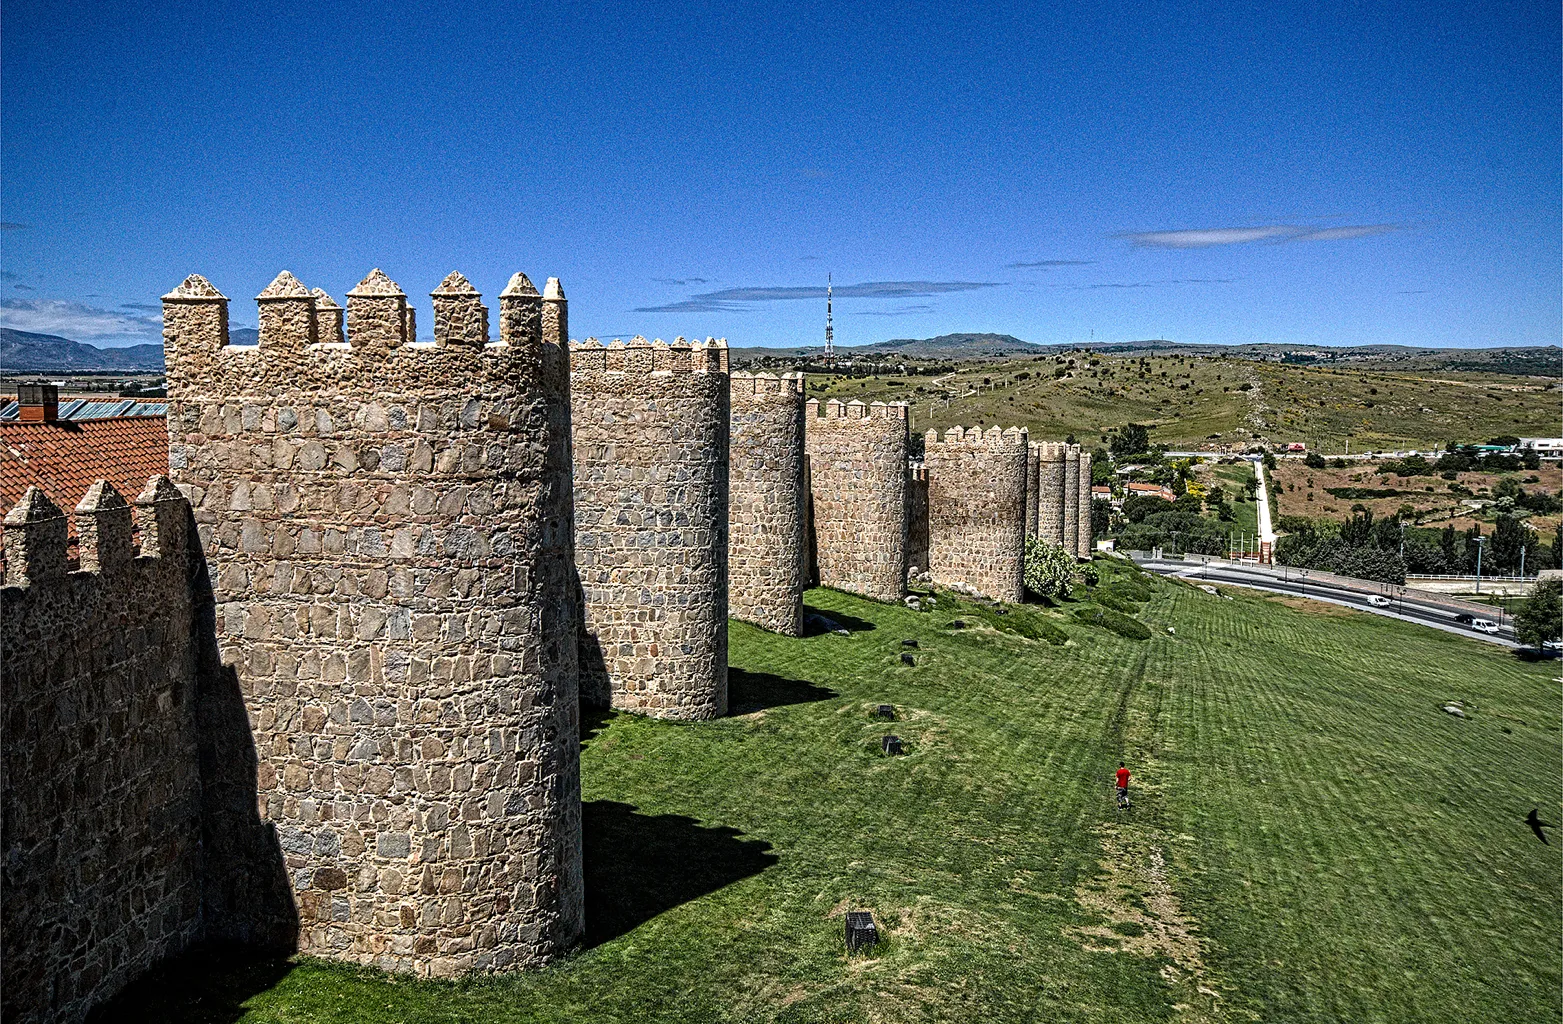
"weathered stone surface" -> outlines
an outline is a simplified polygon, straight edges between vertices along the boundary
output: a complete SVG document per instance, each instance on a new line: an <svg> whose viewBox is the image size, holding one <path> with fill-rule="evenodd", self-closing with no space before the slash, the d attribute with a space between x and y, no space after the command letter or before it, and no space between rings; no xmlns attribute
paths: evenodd
<svg viewBox="0 0 1563 1024"><path fill-rule="evenodd" d="M196 277L164 299L171 463L190 502L214 589L196 613L210 620L214 647L202 668L199 729L205 766L205 927L212 938L292 943L309 953L437 977L542 963L570 949L582 935L583 913L567 358L557 344L545 345L539 296L501 296L499 342L486 344L487 313L472 286L454 274L436 292L436 343L417 344L414 317L400 288L377 269L348 294L348 335L320 326L337 306L299 288L263 301L260 343L249 348L228 345L226 301Z"/></svg>
<svg viewBox="0 0 1563 1024"><path fill-rule="evenodd" d="M724 715L727 707L727 655L730 396L725 342L654 344L639 338L603 347L593 339L570 343L577 573L582 591L581 688L583 700L658 717L703 720ZM544 294L545 306L558 284L551 281Z"/></svg>
<svg viewBox="0 0 1563 1024"><path fill-rule="evenodd" d="M161 477L138 499L143 555L132 549L132 507L106 483L95 484L77 508L84 571L67 571L64 515L40 492L30 492L4 521L7 585L0 593L0 765L4 847L0 891L0 937L5 979L0 1014L7 1021L76 1021L158 960L179 952L201 935L201 788L196 750L196 694L189 550L184 537L189 506Z"/></svg>
<svg viewBox="0 0 1563 1024"><path fill-rule="evenodd" d="M803 375L792 373L781 378L765 374L731 374L731 404L729 542L729 615L784 635L798 636L802 628L807 500L805 480Z"/></svg>
<svg viewBox="0 0 1563 1024"><path fill-rule="evenodd" d="M984 435L979 429L950 428L942 438L931 429L925 437L924 464L927 472L928 570L935 584L968 590L1001 601L1019 602L1023 597L1023 572L1029 439L1025 431L1014 428L1002 432L995 426Z"/></svg>
<svg viewBox="0 0 1563 1024"><path fill-rule="evenodd" d="M811 577L823 585L886 601L899 601L906 594L907 554L907 407L903 404L842 402L832 399L821 417L818 402L810 399L805 416L805 441L809 462L811 513L810 519Z"/></svg>

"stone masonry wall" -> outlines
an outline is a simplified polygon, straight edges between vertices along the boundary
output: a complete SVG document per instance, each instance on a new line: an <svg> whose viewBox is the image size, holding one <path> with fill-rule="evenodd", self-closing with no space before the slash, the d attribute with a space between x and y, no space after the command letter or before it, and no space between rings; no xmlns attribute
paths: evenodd
<svg viewBox="0 0 1563 1024"><path fill-rule="evenodd" d="M205 912L208 935L251 942L295 942L303 952L436 977L546 962L571 949L583 932L577 688L566 357L557 336L544 339L544 321L563 322L564 299L553 281L546 302L522 273L500 295L498 340L489 340L489 312L466 279L453 272L434 290L434 342L418 343L405 293L377 269L347 294L345 342L335 326L340 313L284 271L260 296L258 345L229 345L226 297L197 275L163 298L171 472L189 500L214 581L208 609L217 642L201 682L206 852Z"/></svg>
<svg viewBox="0 0 1563 1024"><path fill-rule="evenodd" d="M584 619L580 636L582 696L588 702L665 718L708 719L725 715L727 704L727 660L730 395L725 341L688 344L681 338L670 344L637 338L626 346L616 341L605 348L594 339L570 344L575 477L576 556Z"/></svg>
<svg viewBox="0 0 1563 1024"><path fill-rule="evenodd" d="M1078 549L1079 477L1079 445L1064 445L1064 467L1062 497L1062 529L1058 543L1067 551L1076 554Z"/></svg>
<svg viewBox="0 0 1563 1024"><path fill-rule="evenodd" d="M951 427L942 438L933 429L926 434L924 462L928 476L929 572L935 584L963 588L999 601L1018 602L1023 599L1023 586L1028 438L1025 430L991 428L985 433L975 427L965 431Z"/></svg>
<svg viewBox="0 0 1563 1024"><path fill-rule="evenodd" d="M805 416L806 450L809 458L812 549L814 553L814 576L820 584L886 601L899 601L906 595L907 555L907 407L903 404L841 402L831 399L821 418L817 401L811 400Z"/></svg>
<svg viewBox="0 0 1563 1024"><path fill-rule="evenodd" d="M1089 559L1092 555L1093 537L1091 525L1092 500L1091 485L1092 457L1089 451L1082 449L1078 461L1078 479L1077 545L1076 552L1079 558Z"/></svg>
<svg viewBox="0 0 1563 1024"><path fill-rule="evenodd" d="M1028 445L1025 521L1026 537L1038 536L1040 521L1040 478L1041 468L1040 445L1031 441Z"/></svg>
<svg viewBox="0 0 1563 1024"><path fill-rule="evenodd" d="M1044 442L1040 445L1039 460L1039 517L1038 534L1044 542L1050 545L1062 545L1064 529L1065 474L1066 470L1065 445L1058 442Z"/></svg>
<svg viewBox="0 0 1563 1024"><path fill-rule="evenodd" d="M909 468L907 484L907 556L909 573L913 570L924 572L928 569L929 547L929 482L927 467L921 465Z"/></svg>
<svg viewBox="0 0 1563 1024"><path fill-rule="evenodd" d="M67 571L67 519L37 488L30 488L4 523L5 579L0 594L0 677L3 863L0 885L0 953L4 966L2 1017L15 1022L75 1022L162 957L177 954L201 932L201 793L196 743L196 687L186 501L166 478L156 477L132 506L103 480L93 486L76 510L81 571ZM141 552L132 549L132 514L140 518Z"/></svg>
<svg viewBox="0 0 1563 1024"><path fill-rule="evenodd" d="M729 464L730 497L729 520L729 615L781 634L797 637L802 629L807 501L805 483L803 376L795 373L779 378L765 372L757 375L734 373L730 377L731 425Z"/></svg>

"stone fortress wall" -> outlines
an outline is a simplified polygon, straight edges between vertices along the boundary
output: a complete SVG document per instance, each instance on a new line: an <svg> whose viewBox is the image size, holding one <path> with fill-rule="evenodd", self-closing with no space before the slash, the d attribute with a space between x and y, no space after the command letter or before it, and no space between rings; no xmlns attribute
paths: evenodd
<svg viewBox="0 0 1563 1024"><path fill-rule="evenodd" d="M729 615L784 635L799 636L802 630L807 502L804 447L804 379L801 373L783 375L734 373L730 377L730 403L728 580Z"/></svg>
<svg viewBox="0 0 1563 1024"><path fill-rule="evenodd" d="M1079 558L1090 559L1092 555L1094 537L1091 524L1093 501L1091 489L1092 471L1092 457L1090 451L1082 448L1078 460L1078 479L1077 488L1078 498L1076 543L1075 552Z"/></svg>
<svg viewBox="0 0 1563 1024"><path fill-rule="evenodd" d="M0 949L4 950L3 1018L9 1021L76 1021L157 961L181 951L202 935L201 785L197 752L197 695L187 502L167 478L155 477L131 505L104 480L94 485L75 509L81 569L69 571L66 515L34 486L4 519L5 580L0 593L0 769L3 773L4 884L0 894ZM132 544L136 519L141 533L139 554Z"/></svg>
<svg viewBox="0 0 1563 1024"><path fill-rule="evenodd" d="M1028 442L1025 523L1025 529L1027 538L1039 535L1041 508L1040 498L1041 466L1041 445L1037 442Z"/></svg>
<svg viewBox="0 0 1563 1024"><path fill-rule="evenodd" d="M811 578L823 585L884 601L898 601L906 595L907 557L907 405L829 400L821 417L818 400L809 400L805 418L805 441L810 480Z"/></svg>
<svg viewBox="0 0 1563 1024"><path fill-rule="evenodd" d="M291 942L308 953L436 977L542 963L572 948L584 931L567 359L561 343L565 300L552 280L545 298L519 273L500 295L497 340L489 340L489 311L467 279L453 272L434 290L434 341L419 342L405 293L377 269L348 293L345 314L285 271L259 295L259 344L230 345L227 298L197 275L163 298L171 473L191 502L200 545L215 574L210 612L216 650L207 669L213 720L202 727L203 762L218 766L203 793L208 862L204 898L207 936L253 942Z"/></svg>
<svg viewBox="0 0 1563 1024"><path fill-rule="evenodd" d="M1064 526L1065 475L1066 470L1065 445L1060 442L1042 442L1039 447L1039 506L1038 535L1044 543L1057 546L1063 544Z"/></svg>
<svg viewBox="0 0 1563 1024"><path fill-rule="evenodd" d="M581 697L591 703L667 718L708 720L727 713L727 662L730 385L725 341L654 343L638 337L627 345L616 341L604 347L595 338L570 344L577 569L583 597L580 637Z"/></svg>
<svg viewBox="0 0 1563 1024"><path fill-rule="evenodd" d="M968 590L999 601L1018 602L1024 598L1023 571L1026 518L1029 441L1026 431L1014 427L1001 431L996 425L985 433L979 428L950 428L942 438L933 429L926 434L924 462L928 479L928 571L934 583Z"/></svg>

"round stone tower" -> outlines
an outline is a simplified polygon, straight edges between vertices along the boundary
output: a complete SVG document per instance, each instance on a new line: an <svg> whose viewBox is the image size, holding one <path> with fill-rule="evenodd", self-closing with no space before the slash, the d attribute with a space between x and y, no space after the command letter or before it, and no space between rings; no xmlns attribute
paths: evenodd
<svg viewBox="0 0 1563 1024"><path fill-rule="evenodd" d="M731 374L731 403L729 547L729 615L784 635L799 636L802 630L806 514L803 375L735 374Z"/></svg>
<svg viewBox="0 0 1563 1024"><path fill-rule="evenodd" d="M567 387L558 345L542 341L543 299L521 273L500 296L498 339L490 341L488 310L466 278L452 272L433 293L434 341L420 343L406 295L377 269L347 294L345 341L340 307L283 271L260 295L258 345L229 344L226 297L197 275L163 298L171 474L189 498L212 578L213 651L202 680L207 930L213 937L274 941L293 928L300 951L434 977L539 964L571 949L583 932L577 673L571 540ZM274 878L292 893L292 913L256 919Z"/></svg>
<svg viewBox="0 0 1563 1024"><path fill-rule="evenodd" d="M1051 545L1064 545L1064 530L1065 474L1066 470L1065 445L1060 442L1044 442L1040 444L1039 461L1039 493L1038 534L1045 543Z"/></svg>
<svg viewBox="0 0 1563 1024"><path fill-rule="evenodd" d="M810 400L805 415L805 438L810 480L812 574L820 584L884 601L900 601L906 594L908 562L908 468L907 405L829 400L821 418L817 400Z"/></svg>
<svg viewBox="0 0 1563 1024"><path fill-rule="evenodd" d="M615 341L605 348L595 339L570 343L577 571L582 594L581 664L582 698L591 703L664 718L707 719L723 716L727 706L728 532L729 511L729 385L724 341L655 343L637 337L627 345Z"/></svg>

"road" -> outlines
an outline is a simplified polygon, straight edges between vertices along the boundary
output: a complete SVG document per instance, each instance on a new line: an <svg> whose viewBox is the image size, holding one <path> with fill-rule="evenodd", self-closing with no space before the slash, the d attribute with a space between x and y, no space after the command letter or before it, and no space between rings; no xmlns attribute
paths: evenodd
<svg viewBox="0 0 1563 1024"><path fill-rule="evenodd" d="M1407 621L1510 648L1519 648L1510 620L1505 620L1497 635L1481 633L1454 621L1459 610L1422 595L1403 598L1392 595L1394 602L1389 608L1369 606L1366 594L1302 578L1298 572L1213 560L1203 565L1198 561L1137 559L1137 564L1148 571L1183 578L1193 583L1228 584L1305 597ZM1493 608L1493 618L1500 610Z"/></svg>
<svg viewBox="0 0 1563 1024"><path fill-rule="evenodd" d="M1258 484L1256 497L1257 523L1261 543L1267 543L1273 546L1276 540L1276 535L1272 527L1270 507L1264 463L1262 458L1254 458L1253 468Z"/></svg>

